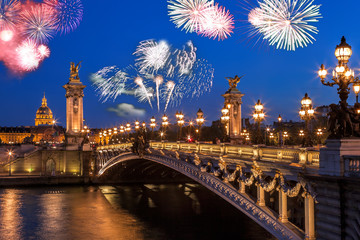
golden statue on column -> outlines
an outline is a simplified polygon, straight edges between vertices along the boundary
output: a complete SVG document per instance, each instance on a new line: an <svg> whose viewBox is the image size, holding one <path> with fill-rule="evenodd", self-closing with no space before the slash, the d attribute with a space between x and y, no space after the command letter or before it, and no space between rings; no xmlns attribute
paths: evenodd
<svg viewBox="0 0 360 240"><path fill-rule="evenodd" d="M241 78L245 77L244 76L244 75L240 77L239 78L237 74L234 78L228 77L225 78L227 79L229 83L230 89L232 89L236 88L238 83L240 82Z"/></svg>
<svg viewBox="0 0 360 240"><path fill-rule="evenodd" d="M79 77L79 71L81 67L81 60L76 66L74 62L70 62L70 80L77 80L81 79Z"/></svg>

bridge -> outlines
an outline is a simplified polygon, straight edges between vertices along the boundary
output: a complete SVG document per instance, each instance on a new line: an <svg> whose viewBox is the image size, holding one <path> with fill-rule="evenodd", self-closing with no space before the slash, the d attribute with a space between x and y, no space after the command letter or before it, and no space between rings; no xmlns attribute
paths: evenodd
<svg viewBox="0 0 360 240"><path fill-rule="evenodd" d="M132 144L128 143L100 146L96 152L96 169L98 177L103 177L116 165L141 159L159 164L182 174L205 187L225 200L252 219L278 239L315 239L315 224L314 207L316 199L316 195L311 185L306 179L305 174L317 175L319 171L319 151L311 150L304 148L299 149L267 147L258 145L250 146L240 146L224 144L212 144L171 142L151 142L145 154L136 154L132 152ZM287 216L290 211L291 216Z"/></svg>

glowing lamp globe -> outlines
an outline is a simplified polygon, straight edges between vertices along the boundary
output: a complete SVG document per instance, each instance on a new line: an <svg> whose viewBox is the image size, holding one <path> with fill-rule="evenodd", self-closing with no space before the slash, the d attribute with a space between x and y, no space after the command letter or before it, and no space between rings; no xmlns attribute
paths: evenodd
<svg viewBox="0 0 360 240"><path fill-rule="evenodd" d="M318 73L319 77L323 79L325 78L327 74L327 70L325 68L323 64L322 64L320 69Z"/></svg>
<svg viewBox="0 0 360 240"><path fill-rule="evenodd" d="M310 106L312 104L312 100L311 99L308 95L307 93L306 93L304 98L301 100L301 104L304 106Z"/></svg>
<svg viewBox="0 0 360 240"><path fill-rule="evenodd" d="M263 106L260 100L259 99L255 106L255 110L258 111L259 111L263 110Z"/></svg>
<svg viewBox="0 0 360 240"><path fill-rule="evenodd" d="M356 95L358 95L358 94L360 91L360 84L358 83L353 85L353 89Z"/></svg>
<svg viewBox="0 0 360 240"><path fill-rule="evenodd" d="M230 111L226 108L223 108L221 111L223 115L227 115L229 112Z"/></svg>
<svg viewBox="0 0 360 240"><path fill-rule="evenodd" d="M352 54L352 50L350 45L346 43L346 40L344 36L343 36L341 40L341 43L338 45L337 46L335 50L335 55L339 62L347 63L349 60Z"/></svg>

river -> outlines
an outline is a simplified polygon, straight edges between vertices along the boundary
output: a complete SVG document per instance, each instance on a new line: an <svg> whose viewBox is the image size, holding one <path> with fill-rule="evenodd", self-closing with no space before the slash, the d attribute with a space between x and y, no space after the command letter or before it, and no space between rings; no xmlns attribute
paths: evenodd
<svg viewBox="0 0 360 240"><path fill-rule="evenodd" d="M142 239L161 240L183 239L187 240L212 239L273 239L270 234L226 202L197 184L133 184L129 185L107 186L74 186L52 187L14 188L0 189L0 239L12 240L23 239L74 239L78 240L101 239L138 240Z"/></svg>

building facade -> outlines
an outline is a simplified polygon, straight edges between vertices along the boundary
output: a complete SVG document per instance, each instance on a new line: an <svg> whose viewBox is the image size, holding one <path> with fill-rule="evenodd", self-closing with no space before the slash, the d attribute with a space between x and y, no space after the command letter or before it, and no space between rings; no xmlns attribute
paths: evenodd
<svg viewBox="0 0 360 240"><path fill-rule="evenodd" d="M6 127L0 127L0 143L7 144L12 144L31 143L39 144L43 142L49 142L60 143L64 141L64 134L65 130L60 126L56 126L52 111L47 105L47 100L44 93L41 105L36 112L35 122L35 126Z"/></svg>

